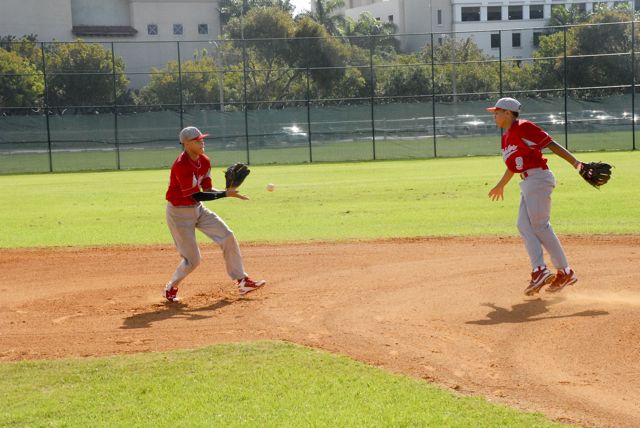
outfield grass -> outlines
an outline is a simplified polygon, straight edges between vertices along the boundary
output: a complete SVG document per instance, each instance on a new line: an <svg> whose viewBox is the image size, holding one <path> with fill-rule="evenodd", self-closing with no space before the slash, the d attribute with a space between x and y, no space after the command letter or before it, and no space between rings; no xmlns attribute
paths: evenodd
<svg viewBox="0 0 640 428"><path fill-rule="evenodd" d="M238 426L283 427L313 426L350 427L380 426L483 427L560 427L539 415L526 413L491 404L479 398L459 396L406 376L394 375L349 359L295 345L275 342L257 342L246 344L220 345L194 350L104 358L78 359L0 364L0 388L3 392L3 405L0 411L0 425L4 427L42 426L113 427L153 426L228 427Z"/></svg>
<svg viewBox="0 0 640 428"><path fill-rule="evenodd" d="M231 199L208 202L207 206L223 217L241 240L260 242L359 239L424 236L517 235L515 224L519 199L519 180L516 176L506 189L505 201L491 202L486 194L502 175L504 168L501 158L494 156L465 158L323 164L252 166L252 172L242 190L252 198L249 202ZM172 243L164 220L165 193L169 175L168 169L161 170L15 175L0 176L3 200L0 210L0 247L68 246ZM587 185L567 163L550 155L550 165L559 182L553 197L552 223L559 234L640 234L640 152L580 153L581 160L607 160L615 166L612 181L599 191ZM214 185L222 186L222 166L213 169ZM273 194L265 191L268 182L276 183Z"/></svg>
<svg viewBox="0 0 640 428"><path fill-rule="evenodd" d="M414 379L390 374L344 358L288 344L262 342L250 344L221 345L198 350L101 358L9 363L0 363L0 387L4 398L0 416L0 426L303 426L454 426L458 427L531 426L555 426L538 415L525 414L489 404L481 399L457 396ZM505 170L500 157L490 157L278 166L254 166L244 189L252 201L223 200L206 203L232 225L241 241L272 242L422 236L516 235L515 223L519 194L516 178L509 185L504 202L490 202L486 195ZM162 170L0 176L4 202L0 208L0 247L172 243L164 222L164 198L169 172ZM615 165L613 180L599 192L585 184L567 164L552 156L550 162L560 184L554 195L554 226L559 233L591 234L640 233L640 152L579 154L582 160L606 160ZM267 182L276 183L276 192L265 192ZM213 172L218 184L222 180L222 167Z"/></svg>

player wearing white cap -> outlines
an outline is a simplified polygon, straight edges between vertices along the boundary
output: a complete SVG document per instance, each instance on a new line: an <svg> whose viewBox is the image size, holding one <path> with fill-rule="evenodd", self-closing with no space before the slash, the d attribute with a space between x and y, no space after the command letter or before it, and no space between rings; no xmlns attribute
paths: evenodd
<svg viewBox="0 0 640 428"><path fill-rule="evenodd" d="M211 167L210 159L204 154L205 145L203 140L210 134L204 134L195 127L186 127L178 135L184 150L176 159L171 169L169 186L166 195L167 203L166 218L169 229L182 260L163 292L163 296L170 302L177 301L178 284L200 264L201 256L196 240L195 229L198 229L219 245L222 250L228 275L234 280L241 296L264 285L266 280L254 281L245 272L239 246L233 233L221 218L201 204L201 201L213 200L225 197L233 197L244 200L249 199L234 188L219 190L213 188L210 175Z"/></svg>
<svg viewBox="0 0 640 428"><path fill-rule="evenodd" d="M507 168L504 174L495 187L490 190L489 197L493 200L503 199L504 188L515 174L520 174L521 198L517 225L530 259L532 268L531 279L524 292L528 296L536 294L546 285L550 284L546 292L557 292L577 281L577 276L569 265L564 251L550 223L551 201L551 194L556 184L555 178L547 165L547 160L542 155L542 149L547 148L579 170L581 163L570 152L558 144L542 129L532 122L518 118L521 108L520 102L513 98L500 98L493 107L486 109L494 113L496 126L505 130L501 143L502 156ZM543 248L547 250L553 264L558 271L555 275L548 269L544 261Z"/></svg>

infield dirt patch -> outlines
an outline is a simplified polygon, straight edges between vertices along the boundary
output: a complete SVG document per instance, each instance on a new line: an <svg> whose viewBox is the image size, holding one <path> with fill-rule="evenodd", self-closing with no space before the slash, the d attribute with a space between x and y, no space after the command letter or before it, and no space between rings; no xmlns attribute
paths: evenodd
<svg viewBox="0 0 640 428"><path fill-rule="evenodd" d="M529 269L524 247L518 238L436 238L327 243L267 245L241 245L247 268L254 278L267 278L268 286L241 299L225 273L220 249L211 244L202 245L203 263L180 288L181 304L163 304L160 294L179 259L172 246L0 250L1 292L4 303L0 310L0 360L44 359L74 356L96 356L197 347L216 343L264 339L285 340L346 355L364 362L434 382L467 394L481 395L495 401L542 413L556 420L588 426L640 427L640 236L613 237L565 237L561 239L580 281L559 294L527 298L521 293L528 281Z"/></svg>

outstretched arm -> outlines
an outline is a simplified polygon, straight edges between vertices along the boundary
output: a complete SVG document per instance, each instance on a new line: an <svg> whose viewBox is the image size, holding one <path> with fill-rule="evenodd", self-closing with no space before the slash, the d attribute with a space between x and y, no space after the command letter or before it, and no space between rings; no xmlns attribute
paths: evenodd
<svg viewBox="0 0 640 428"><path fill-rule="evenodd" d="M581 166L581 162L570 152L566 149L554 141L545 146L555 154L571 164L574 168L579 170Z"/></svg>
<svg viewBox="0 0 640 428"><path fill-rule="evenodd" d="M504 188L514 175L515 174L508 169L506 169L505 173L496 186L492 189L490 191L488 195L493 201L501 199L504 199L503 194Z"/></svg>

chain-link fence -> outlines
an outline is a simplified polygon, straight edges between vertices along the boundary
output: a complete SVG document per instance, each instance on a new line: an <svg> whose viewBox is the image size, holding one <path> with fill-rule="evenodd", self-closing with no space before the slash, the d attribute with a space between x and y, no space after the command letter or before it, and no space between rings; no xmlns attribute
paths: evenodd
<svg viewBox="0 0 640 428"><path fill-rule="evenodd" d="M535 28L469 33L396 35L383 37L215 40L207 42L166 42L52 43L17 41L3 43L0 53L0 173L149 168L169 167L180 148L176 136L183 126L194 125L211 134L207 141L207 152L216 166L241 161L257 164L416 158L498 154L500 134L486 110L499 96L515 96L523 102L523 117L537 122L571 150L636 150L636 82L637 78L636 21L609 24ZM521 58L502 58L502 43L529 40L540 46L534 55ZM397 54L397 46L420 43L424 49L412 54ZM491 57L479 48L487 39L493 44Z"/></svg>

